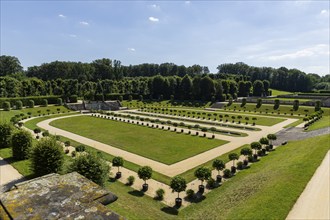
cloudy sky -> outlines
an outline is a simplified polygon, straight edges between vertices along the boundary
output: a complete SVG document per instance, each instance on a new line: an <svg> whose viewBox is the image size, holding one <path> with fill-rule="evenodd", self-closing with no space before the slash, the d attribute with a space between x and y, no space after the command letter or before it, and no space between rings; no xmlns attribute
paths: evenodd
<svg viewBox="0 0 330 220"><path fill-rule="evenodd" d="M99 58L119 59L124 65L146 63L156 63L171 62L186 66L197 64L204 66L208 66L211 72L216 72L216 68L219 64L228 63L242 62L255 66L263 66L297 68L308 73L316 73L320 75L329 74L329 1L92 1L7 1L1 0L1 55L9 55L18 57L25 68L34 65L57 60L90 62Z"/></svg>

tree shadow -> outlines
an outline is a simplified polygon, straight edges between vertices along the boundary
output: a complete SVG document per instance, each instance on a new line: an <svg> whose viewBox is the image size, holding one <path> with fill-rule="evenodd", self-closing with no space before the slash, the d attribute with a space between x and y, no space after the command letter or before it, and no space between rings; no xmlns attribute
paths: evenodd
<svg viewBox="0 0 330 220"><path fill-rule="evenodd" d="M192 203L198 203L206 199L206 197L200 192L196 192L193 197L190 198L186 197L185 196L184 200L189 202ZM220 184L218 187L221 186Z"/></svg>
<svg viewBox="0 0 330 220"><path fill-rule="evenodd" d="M143 197L145 195L143 191L133 190L128 192L131 196L132 195L138 197Z"/></svg>
<svg viewBox="0 0 330 220"><path fill-rule="evenodd" d="M168 214L173 215L178 215L179 211L178 213L178 207L174 206L172 207L169 206L161 208L161 212L162 211Z"/></svg>

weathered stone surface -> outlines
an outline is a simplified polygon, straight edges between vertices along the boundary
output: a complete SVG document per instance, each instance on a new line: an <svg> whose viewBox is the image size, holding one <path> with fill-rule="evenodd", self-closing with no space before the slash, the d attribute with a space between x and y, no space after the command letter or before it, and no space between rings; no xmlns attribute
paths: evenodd
<svg viewBox="0 0 330 220"><path fill-rule="evenodd" d="M11 218L19 220L22 219L118 219L121 217L104 206L102 206L115 201L117 198L115 195L75 172L63 175L54 174L48 175L18 184L17 183L16 188L0 195L0 199L2 207L0 210L0 219L5 218L3 214L5 211L9 214Z"/></svg>

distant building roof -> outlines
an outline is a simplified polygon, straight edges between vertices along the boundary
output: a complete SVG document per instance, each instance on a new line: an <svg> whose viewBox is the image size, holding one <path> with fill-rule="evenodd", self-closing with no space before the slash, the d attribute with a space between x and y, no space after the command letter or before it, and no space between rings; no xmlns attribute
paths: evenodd
<svg viewBox="0 0 330 220"><path fill-rule="evenodd" d="M11 190L0 195L0 219L13 219L17 220L30 219L116 219L124 219L103 205L116 201L117 196L108 191L81 175L75 172L64 175L51 174L18 184Z"/></svg>

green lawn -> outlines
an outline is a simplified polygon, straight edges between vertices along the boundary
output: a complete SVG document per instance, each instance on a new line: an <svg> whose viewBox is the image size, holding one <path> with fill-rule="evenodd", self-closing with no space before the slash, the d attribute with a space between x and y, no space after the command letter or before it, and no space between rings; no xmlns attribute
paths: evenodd
<svg viewBox="0 0 330 220"><path fill-rule="evenodd" d="M270 89L272 92L272 96L285 95L289 95L293 93L291 92L283 91L274 89Z"/></svg>
<svg viewBox="0 0 330 220"><path fill-rule="evenodd" d="M29 111L30 112L32 117L38 116L51 114L55 114L59 111L56 111L59 109L61 113L70 111L72 111L63 106L48 106L46 107L40 107L28 108L24 108L20 110L15 110L5 111L1 110L0 113L0 119L3 120L9 121L10 119L16 115L23 114L26 116L28 116ZM39 112L40 110L40 114Z"/></svg>
<svg viewBox="0 0 330 220"><path fill-rule="evenodd" d="M280 104L283 100L284 102L287 101L293 101L297 100L301 103L309 101L311 101L311 99L294 98L268 98L265 100L273 100L277 99L280 100Z"/></svg>
<svg viewBox="0 0 330 220"><path fill-rule="evenodd" d="M173 132L171 131L155 129L121 122L85 116L77 117L56 120L50 123L51 125L104 143L145 157L167 164L172 164L226 143L226 141L206 138Z"/></svg>
<svg viewBox="0 0 330 220"><path fill-rule="evenodd" d="M315 123L310 126L309 125L308 131L316 130L319 129L327 127L330 127L330 116L328 115L324 115L326 116L323 116L320 120L315 122Z"/></svg>
<svg viewBox="0 0 330 220"><path fill-rule="evenodd" d="M158 202L133 190L133 189L116 182L108 185L109 189L118 194L119 198L115 203L108 206L114 211L130 219L234 219L285 219L290 210L312 176L316 169L320 164L329 148L327 144L330 139L326 136L316 137L300 141L289 142L286 146L281 146L269 155L262 158L260 162L253 164L250 169L244 170L231 179L222 186L205 195L205 199L199 203L195 203L179 211L178 215L172 215L176 212L171 208L166 208ZM173 214L165 214L165 210Z"/></svg>

